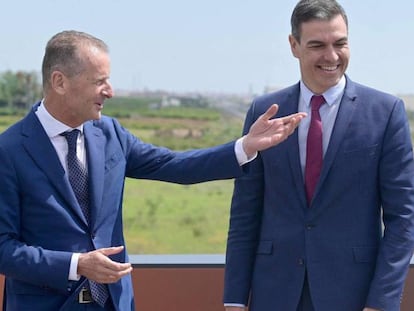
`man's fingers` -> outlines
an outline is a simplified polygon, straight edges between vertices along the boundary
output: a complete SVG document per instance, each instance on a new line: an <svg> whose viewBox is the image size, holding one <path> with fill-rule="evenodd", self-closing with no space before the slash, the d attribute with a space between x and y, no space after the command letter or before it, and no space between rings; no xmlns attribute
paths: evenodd
<svg viewBox="0 0 414 311"><path fill-rule="evenodd" d="M279 119L285 124L289 123L293 121L297 123L302 119L307 116L307 113L303 112L299 112L280 118ZM266 121L270 120L271 118L275 116L279 109L279 106L276 104L272 104L267 110L267 111L260 116L260 118Z"/></svg>
<svg viewBox="0 0 414 311"><path fill-rule="evenodd" d="M102 248L98 250L101 253L107 256L108 256L120 253L124 248L124 246L118 246L116 247Z"/></svg>
<svg viewBox="0 0 414 311"><path fill-rule="evenodd" d="M124 276L130 274L132 271L132 266L130 263L126 263L110 262L108 265L108 263L102 266L100 270L96 272L95 276L97 281L101 283L111 283L115 282Z"/></svg>
<svg viewBox="0 0 414 311"><path fill-rule="evenodd" d="M292 122L292 120L296 122L300 121L302 119L307 116L307 113L302 112L298 112L281 118L279 119L284 123L282 124L286 124Z"/></svg>
<svg viewBox="0 0 414 311"><path fill-rule="evenodd" d="M105 283L110 283L115 282L121 278L131 273L133 268L130 264L119 264L117 269L109 269L105 271L106 272L99 274L102 279L101 281ZM119 268L123 267L122 268L122 269Z"/></svg>
<svg viewBox="0 0 414 311"><path fill-rule="evenodd" d="M122 263L113 261L108 258L109 260L105 261L104 264L105 268L109 270L109 271L120 272L124 271L126 275L128 273L133 269L130 263ZM116 254L122 251L124 247L123 246L119 246L117 247L103 248L98 250L100 253L105 255L106 256Z"/></svg>
<svg viewBox="0 0 414 311"><path fill-rule="evenodd" d="M268 120L272 118L277 112L279 108L280 107L276 104L272 104L267 110L261 117L263 119Z"/></svg>
<svg viewBox="0 0 414 311"><path fill-rule="evenodd" d="M285 124L289 123L293 121L298 122L302 119L307 116L307 113L303 112L299 112L280 118L279 119ZM269 120L273 117L275 116L279 109L279 106L276 104L272 104L267 110L260 118L264 120Z"/></svg>

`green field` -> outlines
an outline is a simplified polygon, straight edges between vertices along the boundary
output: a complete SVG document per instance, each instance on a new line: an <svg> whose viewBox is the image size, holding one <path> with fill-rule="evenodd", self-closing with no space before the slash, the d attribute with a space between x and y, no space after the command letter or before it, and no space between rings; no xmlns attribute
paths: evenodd
<svg viewBox="0 0 414 311"><path fill-rule="evenodd" d="M125 189L124 225L126 234L127 244L130 253L141 254L211 253L223 253L225 249L225 244L228 225L229 207L233 183L232 181L217 181L188 186L176 185L154 181L128 180Z"/></svg>
<svg viewBox="0 0 414 311"><path fill-rule="evenodd" d="M225 248L228 224L229 208L234 180L217 181L188 186L177 185L160 182L126 179L124 205L124 226L129 254L152 254L223 253ZM108 101L103 113L116 117L121 123L133 133L145 141L168 147L175 150L181 150L206 147L226 142L239 137L242 126L242 120L223 115L215 109L201 108L189 108L171 107L159 109L150 109L148 105L155 100L123 98L118 98ZM0 118L0 132L22 117L4 114Z"/></svg>
<svg viewBox="0 0 414 311"><path fill-rule="evenodd" d="M138 254L223 253L225 249L229 214L229 208L233 185L232 180L210 182L196 185L186 186L153 181L135 180L128 179L126 183L124 205L124 225L128 248L130 253ZM242 120L228 118L215 109L170 107L159 109L147 109L149 101L139 105L132 103L115 103L107 106L105 112L115 116L120 115L119 121L133 133L145 141L158 145L165 146L175 150L182 150L207 147L226 142L239 137L242 126ZM122 117L123 105L128 105L128 118Z"/></svg>

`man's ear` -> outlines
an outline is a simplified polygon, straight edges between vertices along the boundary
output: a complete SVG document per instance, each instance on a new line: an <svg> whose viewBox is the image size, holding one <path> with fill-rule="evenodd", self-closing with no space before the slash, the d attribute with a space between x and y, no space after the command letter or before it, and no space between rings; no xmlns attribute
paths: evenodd
<svg viewBox="0 0 414 311"><path fill-rule="evenodd" d="M292 34L290 34L288 40L289 38L290 48L291 46L291 51L294 57L298 58L299 57L298 52L298 47L299 43L296 39Z"/></svg>
<svg viewBox="0 0 414 311"><path fill-rule="evenodd" d="M62 72L58 71L53 71L51 75L51 88L54 89L55 92L61 95L63 95L66 93L68 85L68 81L66 77Z"/></svg>

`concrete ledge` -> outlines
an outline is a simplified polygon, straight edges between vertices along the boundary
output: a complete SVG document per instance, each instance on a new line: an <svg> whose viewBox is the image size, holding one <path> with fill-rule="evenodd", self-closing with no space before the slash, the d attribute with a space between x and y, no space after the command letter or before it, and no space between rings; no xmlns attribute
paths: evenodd
<svg viewBox="0 0 414 311"><path fill-rule="evenodd" d="M134 267L157 267L159 266L166 267L224 267L225 261L225 255L221 254L198 254L194 255L188 254L170 254L168 255L130 255L129 258L130 261Z"/></svg>

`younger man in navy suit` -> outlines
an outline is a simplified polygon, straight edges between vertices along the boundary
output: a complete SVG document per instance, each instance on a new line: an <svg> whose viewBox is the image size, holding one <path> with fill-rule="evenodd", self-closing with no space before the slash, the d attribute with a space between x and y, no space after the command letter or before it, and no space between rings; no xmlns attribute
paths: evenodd
<svg viewBox="0 0 414 311"><path fill-rule="evenodd" d="M414 168L410 129L402 101L395 97L353 82L345 74L350 56L348 42L348 19L343 9L335 0L302 0L296 5L291 18L292 32L289 38L292 54L299 60L301 79L299 83L277 92L260 97L253 102L246 118L245 133L260 115L274 102L280 104L278 114L285 115L300 111L309 113L295 133L279 145L261 152L257 160L251 163L249 173L236 179L232 206L227 248L224 301L227 311L242 311L249 302L249 311L398 311L405 280L414 246Z"/></svg>

